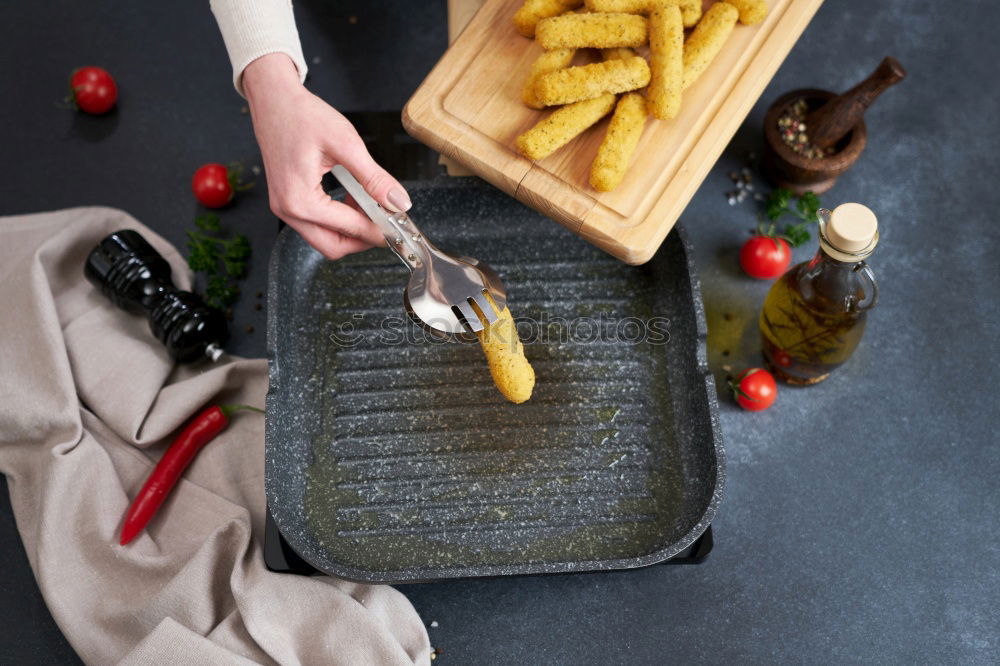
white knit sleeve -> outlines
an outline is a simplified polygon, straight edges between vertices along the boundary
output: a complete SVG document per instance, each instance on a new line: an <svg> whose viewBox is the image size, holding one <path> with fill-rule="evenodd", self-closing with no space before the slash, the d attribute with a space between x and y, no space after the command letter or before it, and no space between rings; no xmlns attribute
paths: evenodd
<svg viewBox="0 0 1000 666"><path fill-rule="evenodd" d="M210 6L220 28L233 67L233 81L239 95L244 95L242 84L242 75L245 68L254 60L269 53L285 53L291 58L298 70L301 80L305 80L307 68L303 55L290 0L210 0Z"/></svg>

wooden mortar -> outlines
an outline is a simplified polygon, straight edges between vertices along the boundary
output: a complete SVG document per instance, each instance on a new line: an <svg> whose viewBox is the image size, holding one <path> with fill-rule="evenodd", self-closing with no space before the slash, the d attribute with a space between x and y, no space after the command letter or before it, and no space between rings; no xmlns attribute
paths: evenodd
<svg viewBox="0 0 1000 666"><path fill-rule="evenodd" d="M815 89L797 89L783 95L769 108L764 121L764 142L763 168L764 176L776 186L786 188L799 195L809 191L819 194L827 191L834 185L839 175L848 170L859 158L867 143L867 130L863 120L859 121L849 133L834 146L836 153L822 158L809 158L796 152L783 141L778 128L778 120L798 99L805 99L811 112L838 95L830 91Z"/></svg>
<svg viewBox="0 0 1000 666"><path fill-rule="evenodd" d="M797 194L811 191L818 194L829 190L840 175L849 169L859 158L867 143L867 132L863 117L865 111L881 93L905 77L907 73L894 58L887 57L867 78L843 94L817 89L798 89L783 95L771 105L764 118L764 132L765 140L763 166L765 176L776 186L786 188ZM832 147L835 151L826 157L810 158L796 152L782 139L777 120L799 99L805 99L809 109L806 115L806 132L811 142L822 147Z"/></svg>

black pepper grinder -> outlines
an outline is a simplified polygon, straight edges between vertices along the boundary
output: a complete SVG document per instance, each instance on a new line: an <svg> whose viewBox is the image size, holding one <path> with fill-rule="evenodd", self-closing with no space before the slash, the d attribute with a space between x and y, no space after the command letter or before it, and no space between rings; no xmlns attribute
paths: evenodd
<svg viewBox="0 0 1000 666"><path fill-rule="evenodd" d="M104 238L87 258L84 270L85 277L118 307L129 312L147 315L151 331L166 347L174 359L180 362L189 362L206 357L215 362L223 353L222 346L228 338L227 322L221 312L208 306L197 294L180 290L172 283L170 264L135 230L120 230Z"/></svg>

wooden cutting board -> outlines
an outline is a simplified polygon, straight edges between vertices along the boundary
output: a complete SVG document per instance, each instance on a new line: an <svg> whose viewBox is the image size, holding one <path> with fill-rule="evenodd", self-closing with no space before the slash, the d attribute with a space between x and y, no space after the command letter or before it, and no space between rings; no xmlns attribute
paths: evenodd
<svg viewBox="0 0 1000 666"><path fill-rule="evenodd" d="M521 87L541 47L516 32L511 19L522 0L487 0L410 99L403 111L403 125L412 136L460 163L489 182L629 264L642 264L651 258L823 0L773 0L766 20L757 26L737 25L722 51L701 78L685 92L680 115L671 121L649 120L624 182L612 193L600 193L589 186L589 167L606 130L607 118L552 155L536 163L518 154L514 139L548 113L528 108L520 100Z"/></svg>

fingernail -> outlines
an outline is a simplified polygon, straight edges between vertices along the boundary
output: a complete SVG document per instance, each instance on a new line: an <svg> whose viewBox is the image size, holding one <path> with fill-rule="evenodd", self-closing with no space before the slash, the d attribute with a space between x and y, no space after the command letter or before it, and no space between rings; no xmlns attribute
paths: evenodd
<svg viewBox="0 0 1000 666"><path fill-rule="evenodd" d="M404 212L412 207L412 203L406 192L399 188L394 188L388 193L387 197L389 205L393 208L395 212Z"/></svg>

